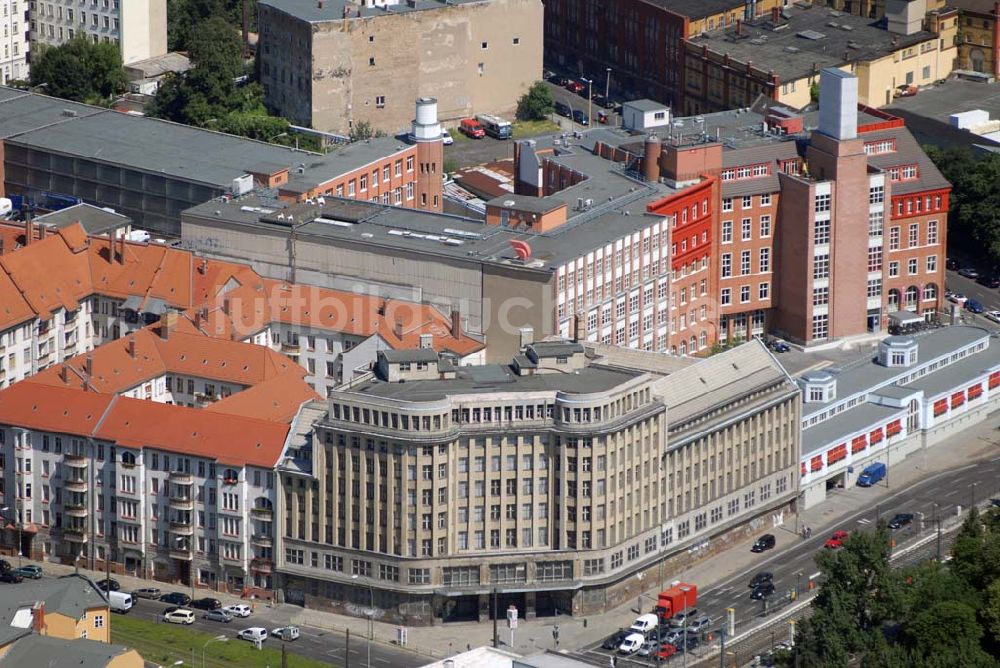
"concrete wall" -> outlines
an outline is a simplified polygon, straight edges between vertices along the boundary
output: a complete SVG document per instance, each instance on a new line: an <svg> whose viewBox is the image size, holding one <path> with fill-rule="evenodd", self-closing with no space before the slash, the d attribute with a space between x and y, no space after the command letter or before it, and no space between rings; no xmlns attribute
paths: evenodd
<svg viewBox="0 0 1000 668"><path fill-rule="evenodd" d="M125 64L165 54L167 50L167 21L166 0L123 0L121 4L120 32L122 57Z"/></svg>
<svg viewBox="0 0 1000 668"><path fill-rule="evenodd" d="M317 129L346 134L354 123L366 121L391 133L406 128L413 117L413 99L424 96L436 97L441 121L457 120L478 113L512 113L518 97L535 81L541 78L543 10L541 0L491 0L418 11L399 11L366 18L327 21L309 26L263 6L261 13L261 63L268 105L286 116Z"/></svg>
<svg viewBox="0 0 1000 668"><path fill-rule="evenodd" d="M858 78L858 96L861 103L877 107L885 106L892 102L894 92L898 86L909 84L921 86L933 83L950 75L955 64L957 48L945 40L936 37L877 60L859 63L854 71ZM946 48L941 48L942 41L948 44Z"/></svg>

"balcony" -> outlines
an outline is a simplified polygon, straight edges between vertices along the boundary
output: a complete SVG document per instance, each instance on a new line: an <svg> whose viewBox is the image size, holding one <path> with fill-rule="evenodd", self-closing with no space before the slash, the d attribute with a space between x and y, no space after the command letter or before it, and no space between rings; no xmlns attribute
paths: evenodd
<svg viewBox="0 0 1000 668"><path fill-rule="evenodd" d="M273 564L271 559L254 558L251 562L251 570L254 572L264 574L269 574L272 572Z"/></svg>
<svg viewBox="0 0 1000 668"><path fill-rule="evenodd" d="M253 545L258 547L269 548L273 546L273 539L271 535L265 534L253 534L251 541Z"/></svg>
<svg viewBox="0 0 1000 668"><path fill-rule="evenodd" d="M62 529L63 539L69 542L82 543L86 543L88 537L86 528L69 526Z"/></svg>
<svg viewBox="0 0 1000 668"><path fill-rule="evenodd" d="M87 493L89 490L89 483L85 480L77 480L71 479L65 481L65 487L66 491L76 493Z"/></svg>
<svg viewBox="0 0 1000 668"><path fill-rule="evenodd" d="M175 548L171 548L169 551L170 558L175 559L187 561L192 561L193 557L190 549Z"/></svg>
<svg viewBox="0 0 1000 668"><path fill-rule="evenodd" d="M88 465L88 461L86 457L82 455L76 455L66 454L64 457L64 462L67 467L81 469L85 469Z"/></svg>
<svg viewBox="0 0 1000 668"><path fill-rule="evenodd" d="M183 522L171 521L169 524L170 528L170 532L176 535L187 536L193 535L193 527L190 522Z"/></svg>
<svg viewBox="0 0 1000 668"><path fill-rule="evenodd" d="M193 485L193 474L182 472L171 472L169 475L169 482L178 485L189 486Z"/></svg>
<svg viewBox="0 0 1000 668"><path fill-rule="evenodd" d="M190 497L183 497L171 496L169 499L169 505L170 509L180 511L192 511L194 508L194 500Z"/></svg>
<svg viewBox="0 0 1000 668"><path fill-rule="evenodd" d="M269 521L273 519L273 508L255 507L251 508L251 514L254 519L265 521Z"/></svg>
<svg viewBox="0 0 1000 668"><path fill-rule="evenodd" d="M65 515L69 517L84 518L88 516L88 509L86 505L77 503L64 503L64 509Z"/></svg>

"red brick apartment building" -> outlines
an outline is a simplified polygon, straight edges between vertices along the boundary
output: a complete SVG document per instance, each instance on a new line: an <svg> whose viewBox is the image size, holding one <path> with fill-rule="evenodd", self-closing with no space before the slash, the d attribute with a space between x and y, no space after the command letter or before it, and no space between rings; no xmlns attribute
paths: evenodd
<svg viewBox="0 0 1000 668"><path fill-rule="evenodd" d="M647 134L594 130L592 151L646 183L655 182L668 189L648 201L647 213L663 217L670 231L669 266L669 308L656 311L657 322L668 317L670 335L658 337L653 348L680 354L704 352L715 343L774 332L807 346L888 329L891 314L904 309L930 318L942 304L949 186L898 118L857 104L857 78L833 68L822 73L824 105L819 114L804 115L772 103L747 111L738 110L672 120L668 126ZM561 185L571 175L561 172L553 188L544 191L549 205L560 197ZM573 318L572 309L566 308L556 319Z"/></svg>

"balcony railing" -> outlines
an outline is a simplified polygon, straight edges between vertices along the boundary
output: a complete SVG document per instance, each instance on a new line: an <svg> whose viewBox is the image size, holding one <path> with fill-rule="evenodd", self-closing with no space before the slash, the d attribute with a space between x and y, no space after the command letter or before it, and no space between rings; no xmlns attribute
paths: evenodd
<svg viewBox="0 0 1000 668"><path fill-rule="evenodd" d="M255 506L251 510L251 514L255 519L264 520L269 520L273 518L273 512L274 512L272 508L260 507Z"/></svg>
<svg viewBox="0 0 1000 668"><path fill-rule="evenodd" d="M189 497L177 497L171 496L169 499L169 507L174 510L185 511L189 511L193 510L194 502L193 498Z"/></svg>
<svg viewBox="0 0 1000 668"><path fill-rule="evenodd" d="M169 477L169 482L179 485L189 486L193 484L193 475L185 472L170 472Z"/></svg>
<svg viewBox="0 0 1000 668"><path fill-rule="evenodd" d="M264 574L272 573L273 563L271 559L255 558L251 562L251 569L256 572Z"/></svg>

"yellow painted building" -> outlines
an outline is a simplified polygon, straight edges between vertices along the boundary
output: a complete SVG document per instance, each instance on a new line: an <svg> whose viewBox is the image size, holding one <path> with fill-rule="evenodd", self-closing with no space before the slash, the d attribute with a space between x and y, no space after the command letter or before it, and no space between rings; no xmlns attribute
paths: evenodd
<svg viewBox="0 0 1000 668"><path fill-rule="evenodd" d="M958 50L958 69L968 71L1000 76L1000 39L997 34L997 27L1000 20L1000 4L994 0L956 0L952 3L958 8L960 15L957 38Z"/></svg>

